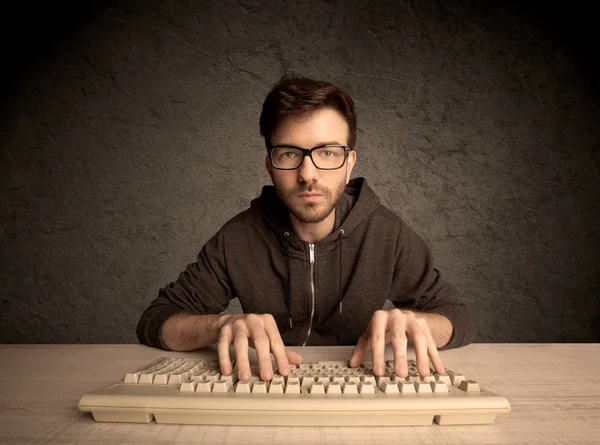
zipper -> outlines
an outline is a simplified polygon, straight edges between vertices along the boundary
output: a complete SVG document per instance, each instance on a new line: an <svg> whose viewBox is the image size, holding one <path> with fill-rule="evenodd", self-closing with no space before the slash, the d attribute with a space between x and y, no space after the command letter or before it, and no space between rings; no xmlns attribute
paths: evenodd
<svg viewBox="0 0 600 445"><path fill-rule="evenodd" d="M309 250L310 272L311 296L311 313L309 325L306 338L302 346L306 346L309 339L311 333L313 320L315 311L315 295L314 274L315 252L315 244L309 244Z"/></svg>

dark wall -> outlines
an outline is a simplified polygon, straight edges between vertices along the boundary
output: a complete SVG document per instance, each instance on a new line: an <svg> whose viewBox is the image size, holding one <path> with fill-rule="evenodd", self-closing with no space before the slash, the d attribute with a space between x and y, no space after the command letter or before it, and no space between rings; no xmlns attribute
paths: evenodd
<svg viewBox="0 0 600 445"><path fill-rule="evenodd" d="M354 95L359 117L356 176L366 176L385 203L417 230L433 248L437 268L459 289L477 316L480 342L600 342L599 214L599 125L598 72L592 69L597 36L592 35L591 12L571 1L557 8L543 3L342 1L131 1L89 3L77 10L55 2L44 6L22 2L2 17L2 101L0 107L0 342L136 343L135 326L144 307L194 259L205 241L235 214L243 210L269 179L264 169L264 149L257 124L264 96L285 71L334 81Z"/></svg>

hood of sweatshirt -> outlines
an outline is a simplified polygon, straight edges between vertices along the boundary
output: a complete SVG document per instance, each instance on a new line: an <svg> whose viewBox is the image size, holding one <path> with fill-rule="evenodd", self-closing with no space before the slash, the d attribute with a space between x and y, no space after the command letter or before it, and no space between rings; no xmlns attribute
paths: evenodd
<svg viewBox="0 0 600 445"><path fill-rule="evenodd" d="M343 230L345 234L349 234L375 211L380 204L380 199L369 186L365 178L360 177L349 181L336 205L335 212L335 224L331 233L318 243L325 243L336 240L336 232ZM293 232L288 209L277 195L274 186L264 186L259 197L251 201L251 207L260 213L267 224L277 233L283 236L286 232L290 234L290 242L302 242Z"/></svg>

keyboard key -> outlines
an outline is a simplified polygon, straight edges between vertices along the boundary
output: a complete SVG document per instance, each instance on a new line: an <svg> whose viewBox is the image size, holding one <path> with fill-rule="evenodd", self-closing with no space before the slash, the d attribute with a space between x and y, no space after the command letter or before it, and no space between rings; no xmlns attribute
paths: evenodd
<svg viewBox="0 0 600 445"><path fill-rule="evenodd" d="M428 375L430 376L421 376L421 381L426 382L428 383L433 382L436 380L434 376L432 375Z"/></svg>
<svg viewBox="0 0 600 445"><path fill-rule="evenodd" d="M233 374L227 376L221 375L221 376L220 380L224 380L224 381L228 382L230 389L237 381L237 376Z"/></svg>
<svg viewBox="0 0 600 445"><path fill-rule="evenodd" d="M211 380L199 380L196 387L196 392L204 393L211 392L212 392L212 387L214 382Z"/></svg>
<svg viewBox="0 0 600 445"><path fill-rule="evenodd" d="M183 382L180 387L180 391L183 392L195 392L197 382L192 380L192 381Z"/></svg>
<svg viewBox="0 0 600 445"><path fill-rule="evenodd" d="M138 383L141 372L138 372L134 373L127 373L124 379L124 383L129 384L136 384Z"/></svg>
<svg viewBox="0 0 600 445"><path fill-rule="evenodd" d="M235 393L251 393L251 383L249 382L238 382L235 387Z"/></svg>
<svg viewBox="0 0 600 445"><path fill-rule="evenodd" d="M366 382L364 381L360 383L359 388L359 393L362 394L375 394L375 388L374 384L370 381Z"/></svg>
<svg viewBox="0 0 600 445"><path fill-rule="evenodd" d="M412 383L419 381L420 381L420 377L418 373L408 373L410 374L406 377L406 381Z"/></svg>
<svg viewBox="0 0 600 445"><path fill-rule="evenodd" d="M316 381L318 382L313 382L312 386L310 387L309 392L311 394L325 394L325 387L322 381Z"/></svg>
<svg viewBox="0 0 600 445"><path fill-rule="evenodd" d="M223 380L217 380L213 382L212 392L215 393L225 393L229 391L229 386L227 381Z"/></svg>
<svg viewBox="0 0 600 445"><path fill-rule="evenodd" d="M365 383L370 383L374 386L376 385L376 381L374 376L370 375L366 375L361 377L361 381Z"/></svg>
<svg viewBox="0 0 600 445"><path fill-rule="evenodd" d="M390 376L383 376L381 377L376 377L377 387L381 389L384 384L385 383L392 383L392 380Z"/></svg>
<svg viewBox="0 0 600 445"><path fill-rule="evenodd" d="M333 377L331 380L332 383L336 382L340 384L341 385L345 383L346 382L345 377L341 376L336 376L338 377Z"/></svg>
<svg viewBox="0 0 600 445"><path fill-rule="evenodd" d="M288 377L287 380L287 385L293 384L297 384L299 385L301 381L301 377Z"/></svg>
<svg viewBox="0 0 600 445"><path fill-rule="evenodd" d="M278 374L275 374L272 379L271 381L271 385L272 383L281 382L283 385L284 383L284 377Z"/></svg>
<svg viewBox="0 0 600 445"><path fill-rule="evenodd" d="M415 384L410 382L404 381L398 383L399 392L402 394L412 394L416 393L416 390L414 385Z"/></svg>
<svg viewBox="0 0 600 445"><path fill-rule="evenodd" d="M220 380L221 376L220 372L215 370L210 372L205 376L205 380L211 380L213 381Z"/></svg>
<svg viewBox="0 0 600 445"><path fill-rule="evenodd" d="M289 380L285 388L285 394L299 394L301 393L301 389L300 385L296 382L294 382L290 383Z"/></svg>
<svg viewBox="0 0 600 445"><path fill-rule="evenodd" d="M448 393L449 391L448 386L447 384L443 382L438 380L438 381L429 382L433 393Z"/></svg>
<svg viewBox="0 0 600 445"><path fill-rule="evenodd" d="M434 376L436 381L441 381L449 385L451 384L451 380L449 375L442 375L435 373Z"/></svg>
<svg viewBox="0 0 600 445"><path fill-rule="evenodd" d="M342 390L343 394L358 394L358 384L355 382L347 382L342 386Z"/></svg>
<svg viewBox="0 0 600 445"><path fill-rule="evenodd" d="M453 386L459 386L461 382L465 380L465 376L461 374L458 374L454 373L449 375Z"/></svg>
<svg viewBox="0 0 600 445"><path fill-rule="evenodd" d="M190 378L194 380L200 380L205 379L205 378L208 373L208 371L204 370L198 370L193 372L192 373L190 377Z"/></svg>
<svg viewBox="0 0 600 445"><path fill-rule="evenodd" d="M284 388L283 381L279 380L275 380L277 381L273 381L270 383L268 393L271 394L283 394L284 392Z"/></svg>
<svg viewBox="0 0 600 445"><path fill-rule="evenodd" d="M255 382L252 388L252 393L255 394L267 394L268 390L268 386L267 382L260 380L259 380Z"/></svg>
<svg viewBox="0 0 600 445"><path fill-rule="evenodd" d="M361 381L359 376L348 376L346 382L349 383L355 383L357 386L360 382Z"/></svg>
<svg viewBox="0 0 600 445"><path fill-rule="evenodd" d="M156 373L152 382L154 384L163 384L163 385L168 383L168 379L171 373L167 372L159 372L161 373Z"/></svg>
<svg viewBox="0 0 600 445"><path fill-rule="evenodd" d="M316 378L316 382L319 382L323 384L323 386L325 389L326 390L330 382L330 378L327 376L320 376Z"/></svg>
<svg viewBox="0 0 600 445"><path fill-rule="evenodd" d="M458 389L468 392L479 392L481 391L477 382L472 380L462 380L459 385Z"/></svg>
<svg viewBox="0 0 600 445"><path fill-rule="evenodd" d="M426 393L431 393L432 391L431 387L429 383L430 382L419 381L417 381L413 383L415 387L416 392L421 394Z"/></svg>
<svg viewBox="0 0 600 445"><path fill-rule="evenodd" d="M188 376L184 373L174 374L173 373L169 376L168 383L169 384L180 384L187 379Z"/></svg>
<svg viewBox="0 0 600 445"><path fill-rule="evenodd" d="M306 387L307 391L311 387L313 382L314 382L314 378L313 378L309 376L304 376L301 383L301 386L304 390Z"/></svg>
<svg viewBox="0 0 600 445"><path fill-rule="evenodd" d="M398 384L394 382L387 381L383 381L380 387L380 388L384 393L389 394L398 394L399 392Z"/></svg>
<svg viewBox="0 0 600 445"><path fill-rule="evenodd" d="M327 394L342 394L342 390L341 385L340 383L336 381L337 382L330 382L326 389Z"/></svg>

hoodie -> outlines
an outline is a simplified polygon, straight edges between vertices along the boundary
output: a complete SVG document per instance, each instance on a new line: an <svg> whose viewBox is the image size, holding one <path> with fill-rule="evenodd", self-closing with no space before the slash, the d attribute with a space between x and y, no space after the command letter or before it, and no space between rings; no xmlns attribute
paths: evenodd
<svg viewBox="0 0 600 445"><path fill-rule="evenodd" d="M293 233L288 210L278 197L273 186L264 186L260 196L251 202L250 208L232 218L203 246L195 262L188 265L175 281L164 287L143 313L137 327L138 341L149 346L168 349L160 339L160 329L168 318L179 313L218 314L227 308L231 299L238 297L244 313L271 314L276 320L282 339L286 345L355 345L365 330L374 312L382 308L388 299L398 308L437 313L449 319L453 327L451 339L442 350L463 346L475 340L476 328L468 309L455 290L433 266L431 252L422 239L398 216L384 206L364 178L355 178L348 183L336 206L334 229L328 236L312 245L304 241Z"/></svg>

